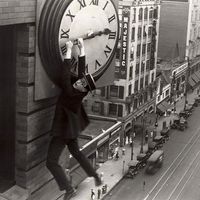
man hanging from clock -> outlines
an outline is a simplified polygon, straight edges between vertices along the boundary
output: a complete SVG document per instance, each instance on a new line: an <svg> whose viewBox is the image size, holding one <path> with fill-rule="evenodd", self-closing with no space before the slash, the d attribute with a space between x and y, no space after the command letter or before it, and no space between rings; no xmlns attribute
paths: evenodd
<svg viewBox="0 0 200 200"><path fill-rule="evenodd" d="M75 195L76 191L71 184L69 180L66 175L65 170L59 162L59 158L67 145L69 151L80 164L85 171L89 177L94 177L96 187L102 185L102 174L98 174L81 151L79 149L77 137L84 130L89 123L88 117L83 107L82 102L83 98L87 95L89 91L95 90L95 83L93 77L89 74L85 74L85 53L83 40L81 37L78 41L78 47L80 51L78 62L78 78L73 78L70 71L71 67L71 58L73 43L70 41L66 43L66 47L67 51L65 56L64 63L62 69L61 82L62 92L58 100L54 119L53 124L52 132L53 136L49 146L47 157L47 161L46 165L54 177L61 191L65 190L66 192L63 200L68 200Z"/></svg>

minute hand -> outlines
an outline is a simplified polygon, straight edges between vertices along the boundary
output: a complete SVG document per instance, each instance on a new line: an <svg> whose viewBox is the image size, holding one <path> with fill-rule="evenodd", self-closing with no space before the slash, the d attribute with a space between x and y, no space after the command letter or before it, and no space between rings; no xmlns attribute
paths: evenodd
<svg viewBox="0 0 200 200"><path fill-rule="evenodd" d="M95 32L90 35L83 38L83 40L91 39L97 36L106 35L110 34L111 30L107 28L102 31L99 31Z"/></svg>
<svg viewBox="0 0 200 200"><path fill-rule="evenodd" d="M93 33L89 35L84 36L83 39L84 40L86 40L91 39L97 37L95 36L107 35L111 33L111 30L107 28L106 28L102 31L98 31ZM78 40L76 39L70 39L72 40L74 45L77 45L78 44Z"/></svg>

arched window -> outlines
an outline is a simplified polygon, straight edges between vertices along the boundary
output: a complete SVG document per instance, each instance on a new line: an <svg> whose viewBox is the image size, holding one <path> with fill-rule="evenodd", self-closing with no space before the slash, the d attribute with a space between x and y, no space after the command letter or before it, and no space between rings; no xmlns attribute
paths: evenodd
<svg viewBox="0 0 200 200"><path fill-rule="evenodd" d="M144 18L146 21L148 14L148 8L146 7L144 11Z"/></svg>
<svg viewBox="0 0 200 200"><path fill-rule="evenodd" d="M141 7L139 10L139 20L142 20L143 14L143 9Z"/></svg>

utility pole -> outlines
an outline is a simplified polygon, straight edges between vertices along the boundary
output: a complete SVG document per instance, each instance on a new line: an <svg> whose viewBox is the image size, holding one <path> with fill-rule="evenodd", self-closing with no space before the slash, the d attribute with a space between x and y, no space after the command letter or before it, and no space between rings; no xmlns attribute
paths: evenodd
<svg viewBox="0 0 200 200"><path fill-rule="evenodd" d="M132 139L131 144L131 160L133 160L134 151L133 150L134 146L134 142L133 141L135 136L134 127L132 128L131 141Z"/></svg>
<svg viewBox="0 0 200 200"><path fill-rule="evenodd" d="M142 120L142 132L141 145L140 153L143 153L143 149L144 137L144 130L145 120L144 115L143 113Z"/></svg>
<svg viewBox="0 0 200 200"><path fill-rule="evenodd" d="M185 85L185 91L184 95L185 97L184 110L186 109L187 101L187 94L188 82L190 70L190 64L189 57L187 57L187 62L188 64L186 72Z"/></svg>
<svg viewBox="0 0 200 200"><path fill-rule="evenodd" d="M173 103L174 107L175 108L173 108L175 113L176 109L176 72L174 72L173 75L171 85L171 99L173 99Z"/></svg>

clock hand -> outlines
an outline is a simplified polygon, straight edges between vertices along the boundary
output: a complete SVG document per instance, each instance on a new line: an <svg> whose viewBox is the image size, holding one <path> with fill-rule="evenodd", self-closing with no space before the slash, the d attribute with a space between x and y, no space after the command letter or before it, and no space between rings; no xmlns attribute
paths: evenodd
<svg viewBox="0 0 200 200"><path fill-rule="evenodd" d="M112 31L110 29L106 28L102 31L98 31L84 37L83 36L83 40L86 40L91 39L97 36L106 35L107 35ZM76 38L74 41L73 39L73 44L76 45L78 44L78 40Z"/></svg>

